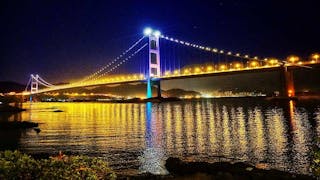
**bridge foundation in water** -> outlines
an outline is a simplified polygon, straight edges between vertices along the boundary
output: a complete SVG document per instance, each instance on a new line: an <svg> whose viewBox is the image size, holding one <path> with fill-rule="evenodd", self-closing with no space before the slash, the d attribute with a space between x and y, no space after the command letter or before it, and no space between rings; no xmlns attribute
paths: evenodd
<svg viewBox="0 0 320 180"><path fill-rule="evenodd" d="M145 97L150 98L154 97L153 96L152 87L155 85L157 89L157 95L156 97L160 98L161 96L161 83L159 79L154 80L150 78L148 78L147 83L147 96Z"/></svg>
<svg viewBox="0 0 320 180"><path fill-rule="evenodd" d="M283 65L281 68L281 77L282 81L281 83L282 85L282 89L281 96L288 97L294 97L295 95L294 79L293 76L293 70L289 70L287 66Z"/></svg>

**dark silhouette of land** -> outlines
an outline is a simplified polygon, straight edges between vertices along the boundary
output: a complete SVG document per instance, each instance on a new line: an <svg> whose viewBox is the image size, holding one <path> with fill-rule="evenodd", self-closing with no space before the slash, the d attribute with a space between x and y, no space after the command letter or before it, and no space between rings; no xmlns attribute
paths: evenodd
<svg viewBox="0 0 320 180"><path fill-rule="evenodd" d="M18 92L21 92L25 90L26 85L24 85L11 81L0 81L0 93Z"/></svg>

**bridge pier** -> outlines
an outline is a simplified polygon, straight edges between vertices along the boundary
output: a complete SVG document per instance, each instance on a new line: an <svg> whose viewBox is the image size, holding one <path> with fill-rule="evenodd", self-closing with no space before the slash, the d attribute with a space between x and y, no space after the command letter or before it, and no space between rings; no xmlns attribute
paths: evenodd
<svg viewBox="0 0 320 180"><path fill-rule="evenodd" d="M150 78L148 78L147 83L147 98L151 98L153 97L152 88L155 85L157 88L157 97L160 98L161 98L161 83L159 79L153 80Z"/></svg>
<svg viewBox="0 0 320 180"><path fill-rule="evenodd" d="M288 97L294 97L295 95L294 79L293 76L293 70L288 70L288 67L284 65L282 65L281 70L282 88L281 96Z"/></svg>
<svg viewBox="0 0 320 180"><path fill-rule="evenodd" d="M148 78L147 81L147 96L146 97L148 98L152 98L152 83L151 78Z"/></svg>
<svg viewBox="0 0 320 180"><path fill-rule="evenodd" d="M158 81L154 81L154 82L157 87L157 97L160 98L161 98L161 85L160 80L156 80Z"/></svg>

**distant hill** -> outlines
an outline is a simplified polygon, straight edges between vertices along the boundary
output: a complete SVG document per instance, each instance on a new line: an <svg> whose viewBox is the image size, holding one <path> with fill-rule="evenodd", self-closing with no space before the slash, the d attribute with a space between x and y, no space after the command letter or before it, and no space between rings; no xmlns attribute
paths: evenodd
<svg viewBox="0 0 320 180"><path fill-rule="evenodd" d="M19 92L24 91L25 87L26 86L15 82L7 81L0 81L0 93L16 92Z"/></svg>
<svg viewBox="0 0 320 180"><path fill-rule="evenodd" d="M104 85L92 87L85 87L75 88L60 90L57 92L64 93L72 93L76 92L80 94L84 93L88 94L92 93L97 94L111 94L109 95L128 97L128 96L135 97L144 97L146 93L146 84L138 83L134 84L125 84L109 86L108 85ZM200 95L200 93L195 91L189 91L181 89L175 88L177 89L162 90L161 92L163 97L172 97L191 96L195 96ZM152 88L153 96L157 96L157 89L158 88L154 87Z"/></svg>
<svg viewBox="0 0 320 180"><path fill-rule="evenodd" d="M177 89L172 89L165 91L163 91L163 94L168 97L176 97L191 96L196 97L194 96L201 95L199 92L193 91L188 91L181 89L175 88Z"/></svg>

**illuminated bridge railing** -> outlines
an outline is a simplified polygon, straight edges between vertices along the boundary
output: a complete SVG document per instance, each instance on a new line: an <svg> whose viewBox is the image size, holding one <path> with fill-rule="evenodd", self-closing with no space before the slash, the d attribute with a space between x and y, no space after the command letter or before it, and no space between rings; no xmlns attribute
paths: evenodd
<svg viewBox="0 0 320 180"><path fill-rule="evenodd" d="M269 69L280 67L279 63L273 60L272 60L267 63L263 64L257 61L252 61L245 64L235 62L227 64L221 64L217 65L213 64L209 65L200 65L193 67L188 67L180 69L176 69L171 71L167 71L162 75L160 79L180 77L196 76L224 73L240 72L247 71ZM114 75L107 78L92 80L84 82L64 85L55 86L50 88L41 89L36 93L42 93L67 89L85 87L91 86L106 85L111 84L137 82L146 80L146 77L142 74L135 74L131 75ZM299 66L306 66L320 63L319 61L311 60L313 61L299 61L291 63L287 63L286 66L290 67ZM23 95L29 95L31 92L24 92Z"/></svg>
<svg viewBox="0 0 320 180"><path fill-rule="evenodd" d="M207 65L205 66L201 65L193 67L189 67L180 69L176 69L171 71L166 71L162 77L162 78L183 77L210 74L215 74L229 72L237 72L246 71L269 69L279 67L281 66L280 63L275 60L271 60L267 62L263 66L262 63L257 61L252 61L245 64L241 63L235 63L214 65ZM290 67L291 66L306 66L314 64L319 64L320 62L318 62L313 60L311 61L302 61L290 63L286 63L286 66Z"/></svg>
<svg viewBox="0 0 320 180"><path fill-rule="evenodd" d="M141 74L138 75L136 74L132 75L128 75L114 76L110 78L106 78L95 80L88 81L80 83L69 84L65 85L60 85L49 88L41 89L36 93L43 93L52 91L56 91L60 90L76 88L92 86L106 85L110 84L125 83L135 82L142 81L146 80L145 76ZM29 93L31 92L25 92L22 94L27 95L31 94Z"/></svg>

